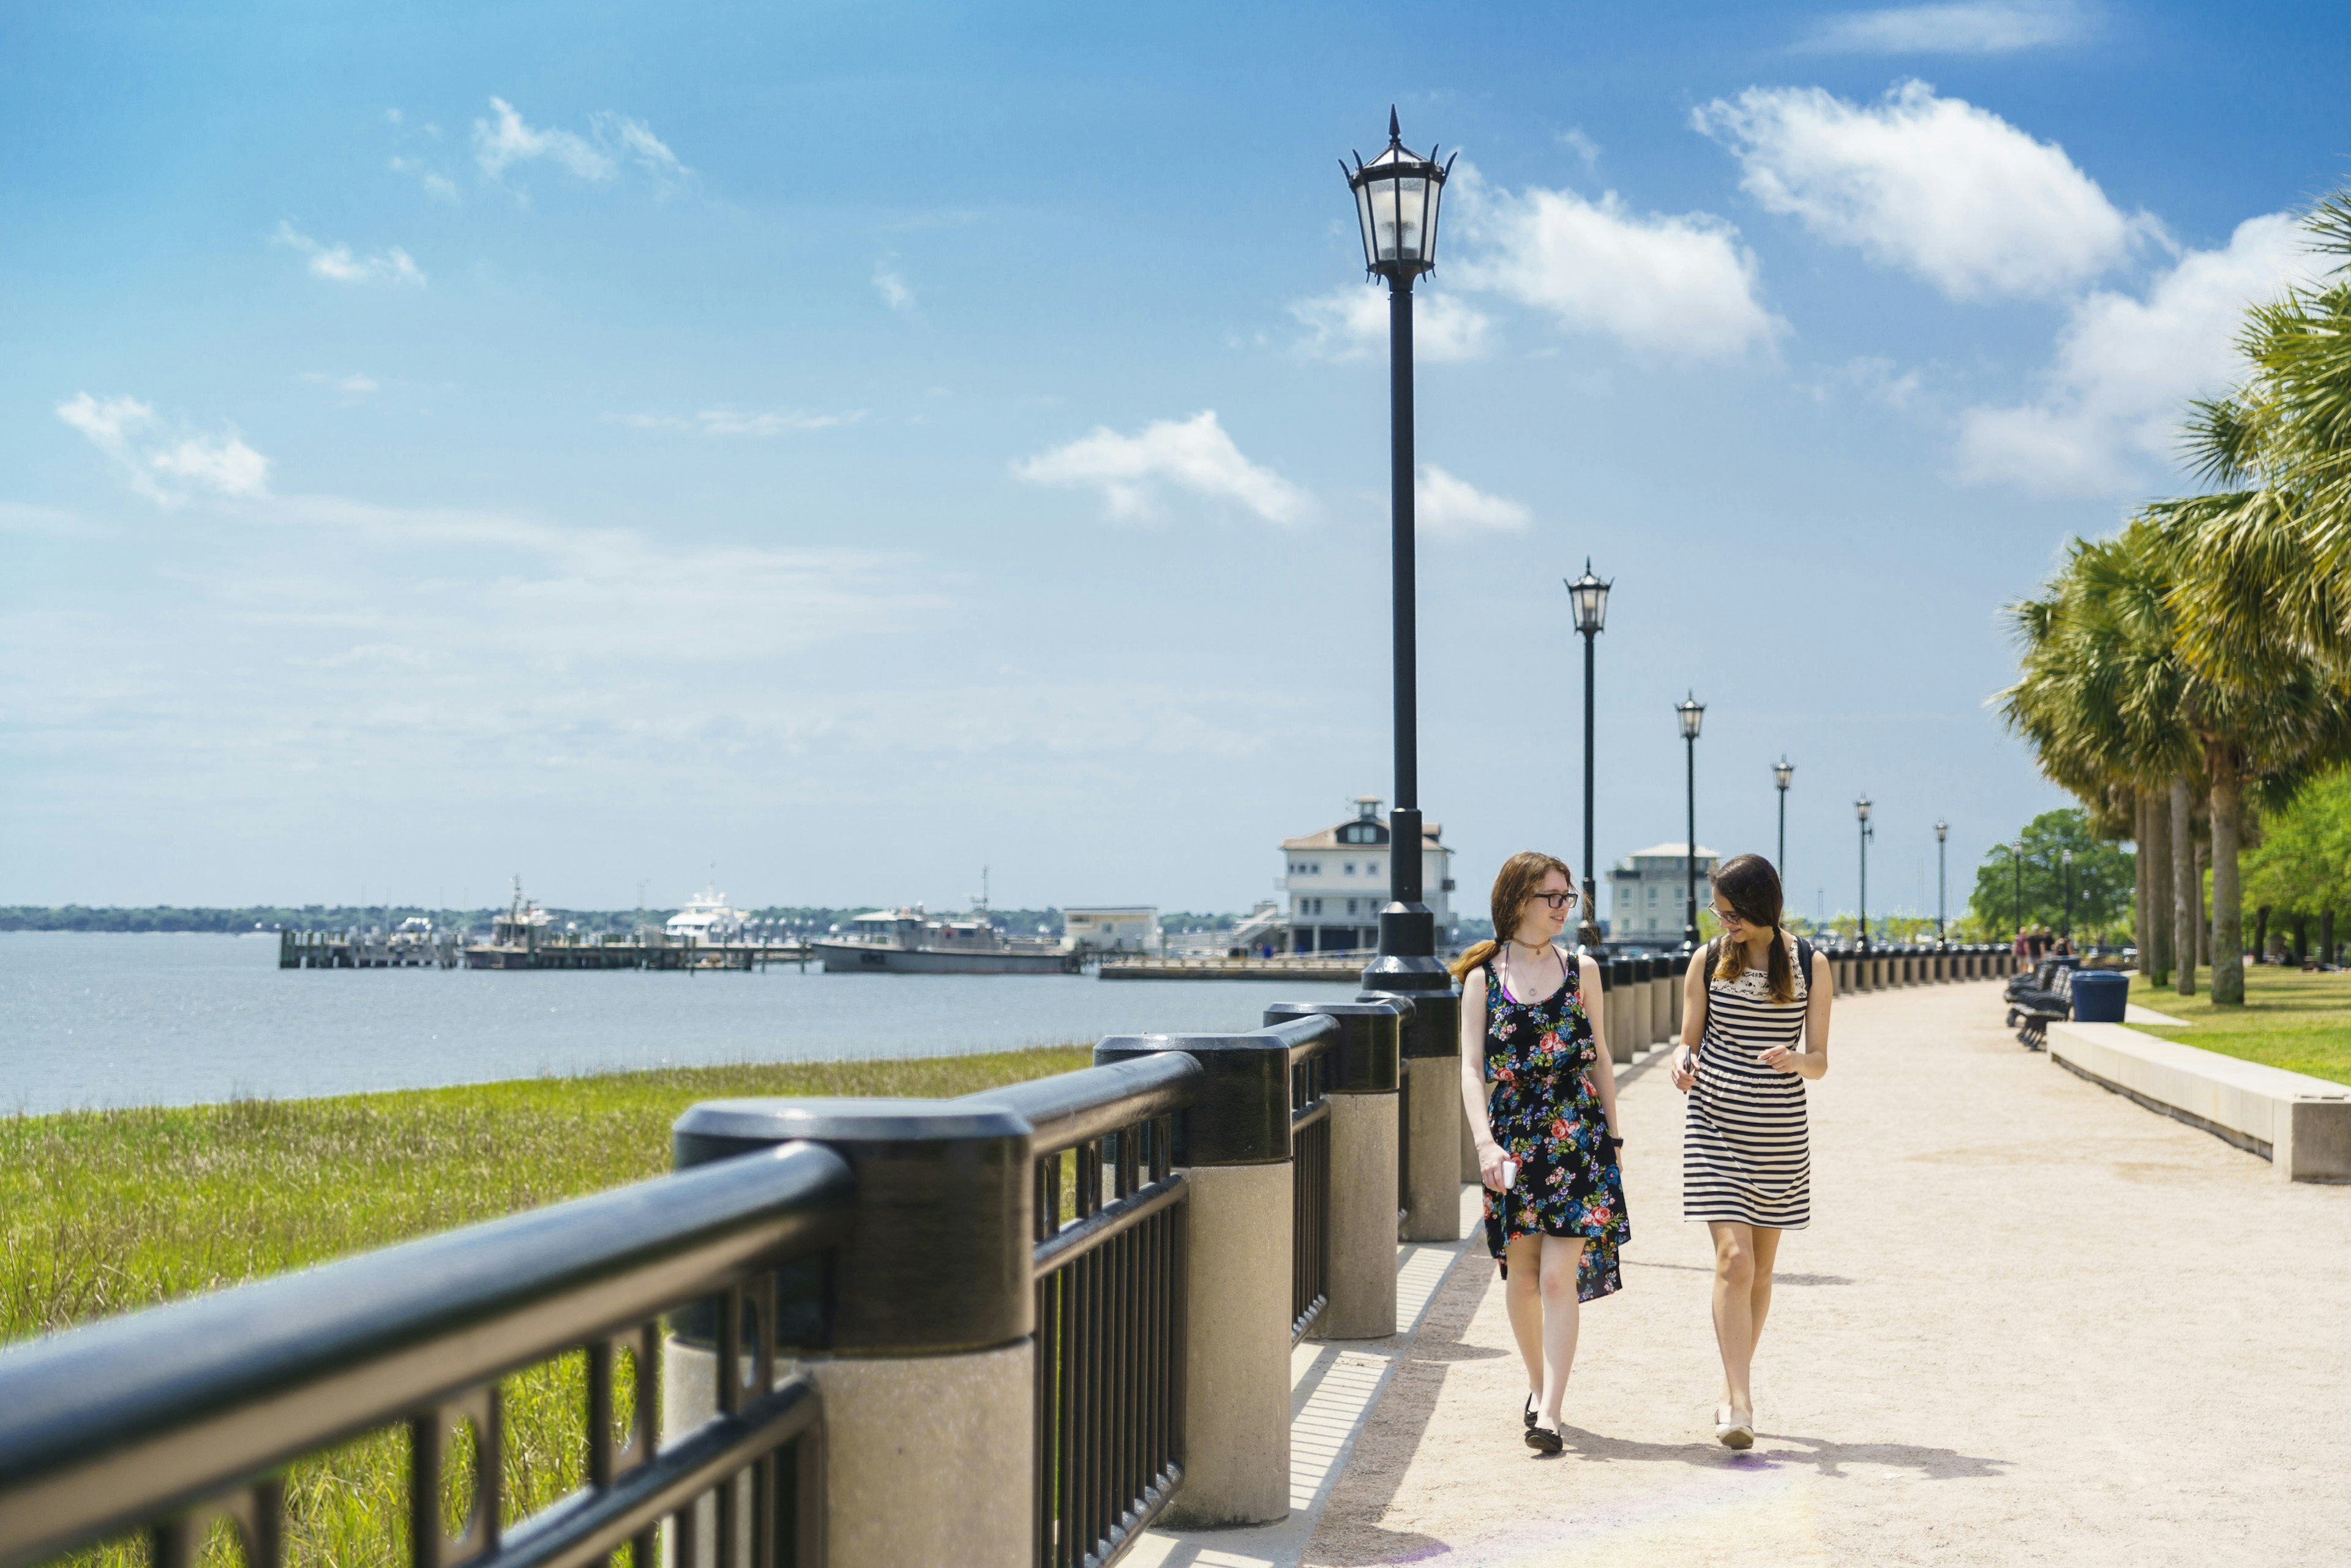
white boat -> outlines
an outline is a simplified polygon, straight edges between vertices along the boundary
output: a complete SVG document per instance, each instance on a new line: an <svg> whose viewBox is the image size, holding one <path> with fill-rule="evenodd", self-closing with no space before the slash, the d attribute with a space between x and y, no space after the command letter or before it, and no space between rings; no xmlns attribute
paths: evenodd
<svg viewBox="0 0 2351 1568"><path fill-rule="evenodd" d="M721 945L740 940L745 930L745 915L727 905L726 895L715 888L715 883L692 898L664 924L664 934L669 939L699 946Z"/></svg>
<svg viewBox="0 0 2351 1568"><path fill-rule="evenodd" d="M849 930L812 939L810 946L828 973L1056 974L1078 972L1082 954L1067 943L1056 939L1008 937L994 925L983 902L968 916L933 918L920 905L870 913L852 919Z"/></svg>

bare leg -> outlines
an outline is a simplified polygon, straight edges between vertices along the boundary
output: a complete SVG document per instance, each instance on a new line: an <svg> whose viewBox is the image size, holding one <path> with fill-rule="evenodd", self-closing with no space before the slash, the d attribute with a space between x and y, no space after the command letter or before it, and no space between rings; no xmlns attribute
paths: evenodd
<svg viewBox="0 0 2351 1568"><path fill-rule="evenodd" d="M1576 1348L1581 1322L1578 1282L1581 1257L1585 1242L1583 1238L1542 1237L1541 1281L1543 1365L1539 1425L1559 1431L1562 1406Z"/></svg>
<svg viewBox="0 0 2351 1568"><path fill-rule="evenodd" d="M1543 1237L1527 1236L1511 1240L1505 1250L1509 1268L1505 1286L1505 1302L1513 1335L1526 1369L1529 1393L1539 1399L1544 1385L1543 1310L1541 1291Z"/></svg>
<svg viewBox="0 0 2351 1568"><path fill-rule="evenodd" d="M1753 1255L1753 1281L1750 1291L1750 1312L1749 1341L1750 1385L1752 1358L1760 1342L1771 1301L1776 1253L1782 1233L1778 1228L1755 1227L1750 1229ZM1749 1401L1740 1407L1752 1417L1751 1385Z"/></svg>
<svg viewBox="0 0 2351 1568"><path fill-rule="evenodd" d="M1708 1222L1717 1252L1712 1297L1713 1319L1724 1370L1724 1401L1738 1414L1752 1412L1750 1375L1755 1329L1753 1297L1756 1273L1753 1228L1742 1223Z"/></svg>

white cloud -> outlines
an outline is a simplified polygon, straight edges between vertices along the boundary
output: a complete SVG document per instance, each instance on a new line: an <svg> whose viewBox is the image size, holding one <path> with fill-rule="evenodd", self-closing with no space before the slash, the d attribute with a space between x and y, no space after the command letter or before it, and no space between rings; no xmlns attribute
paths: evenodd
<svg viewBox="0 0 2351 1568"><path fill-rule="evenodd" d="M703 410L691 416L652 413L637 413L611 416L615 422L635 428L695 431L705 434L768 436L790 432L818 430L856 423L866 417L863 410L835 414L796 410L749 412L719 407Z"/></svg>
<svg viewBox="0 0 2351 1568"><path fill-rule="evenodd" d="M1881 356L1857 356L1847 362L1843 371L1844 379L1870 401L1898 410L1907 408L1921 388L1923 378L1917 368L1899 371L1894 361Z"/></svg>
<svg viewBox="0 0 2351 1568"><path fill-rule="evenodd" d="M1820 89L1750 89L1734 100L1718 99L1692 111L1693 127L1730 147L1742 163L1742 186L1771 212L1796 216L1814 234L1919 274L1952 298L2055 293L2086 281L2127 258L2137 240L2160 234L2151 217L2124 215L2056 144L2036 141L1998 116L1957 99L1938 98L1930 85L1909 79L1869 107L1846 102Z"/></svg>
<svg viewBox="0 0 2351 1568"><path fill-rule="evenodd" d="M2037 399L2021 405L1973 407L1961 413L1959 469L1968 480L2011 482L2042 492L2105 494L2132 491L2145 484L2151 468L2175 458L2187 400L2226 391L2244 371L2233 345L2247 304L2278 296L2291 284L2309 281L2313 266L2294 216L2273 213L2244 221L2222 249L2189 252L2151 283L2143 298L2095 290L2074 304Z"/></svg>
<svg viewBox="0 0 2351 1568"><path fill-rule="evenodd" d="M364 373L354 372L346 374L314 371L301 372L299 379L306 383L328 388L340 394L346 402L355 402L380 390L380 382Z"/></svg>
<svg viewBox="0 0 2351 1568"><path fill-rule="evenodd" d="M893 257L883 257L875 263L872 279L873 287L890 309L903 315L914 315L916 309L915 296L896 267Z"/></svg>
<svg viewBox="0 0 2351 1568"><path fill-rule="evenodd" d="M215 435L166 430L152 407L128 396L97 398L84 392L55 406L59 419L81 434L122 471L135 492L162 506L177 506L199 492L220 498L255 499L266 496L270 460L246 444L233 429Z"/></svg>
<svg viewBox="0 0 2351 1568"><path fill-rule="evenodd" d="M1132 437L1100 426L1083 438L1013 465L1014 476L1031 484L1096 488L1102 493L1112 518L1144 517L1155 514L1156 492L1171 487L1238 506L1268 522L1289 526L1305 521L1313 508L1311 495L1277 474L1245 458L1221 426L1214 411L1209 409L1187 420L1155 421Z"/></svg>
<svg viewBox="0 0 2351 1568"><path fill-rule="evenodd" d="M489 100L496 116L495 122L476 119L473 126L476 162L486 175L496 180L513 164L545 160L556 162L584 180L601 181L611 178L617 171L613 159L574 132L559 130L532 128L505 99L493 96Z"/></svg>
<svg viewBox="0 0 2351 1568"><path fill-rule="evenodd" d="M455 183L444 176L434 172L420 160L394 154L389 161L388 166L393 172L418 178L423 188L431 198L455 205L460 201L460 194Z"/></svg>
<svg viewBox="0 0 2351 1568"><path fill-rule="evenodd" d="M358 284L381 282L402 286L423 287L428 279L407 252L397 246L365 256L357 256L347 244L324 245L295 228L289 222L282 219L270 237L272 243L293 250L306 257L308 271L314 276L337 282Z"/></svg>
<svg viewBox="0 0 2351 1568"><path fill-rule="evenodd" d="M1611 335L1629 347L1689 358L1730 357L1771 341L1787 325L1759 302L1757 264L1731 225L1703 212L1679 215L1635 213L1612 191L1594 203L1571 191L1531 187L1520 194L1488 186L1466 165L1455 175L1447 214L1458 214L1468 256L1451 268L1457 286L1491 291L1546 311L1572 329Z"/></svg>
<svg viewBox="0 0 2351 1568"><path fill-rule="evenodd" d="M1532 525L1532 513L1523 503L1481 491L1436 465L1423 464L1416 479L1416 525L1434 535L1457 537L1484 533L1521 533Z"/></svg>
<svg viewBox="0 0 2351 1568"><path fill-rule="evenodd" d="M1559 141L1576 153L1583 162L1587 172L1595 169L1602 151L1601 146L1579 127L1573 127L1559 135Z"/></svg>
<svg viewBox="0 0 2351 1568"><path fill-rule="evenodd" d="M1807 41L1807 47L1820 52L1899 54L2001 54L2075 42L2089 34L2091 18L2082 7L2065 4L2022 5L2010 0L1979 0L1975 3L1918 5L1848 13L1822 20Z"/></svg>
<svg viewBox="0 0 2351 1568"><path fill-rule="evenodd" d="M616 147L653 176L659 186L665 190L684 184L694 173L677 159L674 152L654 134L644 121L602 110L590 119L600 141Z"/></svg>
<svg viewBox="0 0 2351 1568"><path fill-rule="evenodd" d="M1294 303L1290 310L1311 333L1299 344L1305 352L1334 360L1354 360L1385 353L1390 329L1388 293L1384 285L1344 285L1331 293ZM1491 319L1458 296L1419 288L1414 291L1414 342L1416 359L1427 362L1467 361L1483 357L1489 350Z"/></svg>

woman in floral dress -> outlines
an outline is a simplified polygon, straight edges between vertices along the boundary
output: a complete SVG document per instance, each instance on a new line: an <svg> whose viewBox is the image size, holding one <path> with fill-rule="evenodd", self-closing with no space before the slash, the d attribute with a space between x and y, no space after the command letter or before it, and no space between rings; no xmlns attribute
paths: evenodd
<svg viewBox="0 0 2351 1568"><path fill-rule="evenodd" d="M1527 1445L1543 1454L1561 1451L1561 1408L1577 1343L1581 1304L1620 1289L1618 1252L1630 1237L1619 1166L1616 1103L1598 1008L1585 1005L1602 992L1598 965L1561 949L1556 941L1575 909L1576 896L1569 866L1552 856L1527 851L1507 861L1494 883L1490 905L1499 942L1476 943L1451 967L1461 982L1463 1091L1483 1179L1487 1240L1506 1278L1506 1306L1531 1387L1522 1417Z"/></svg>

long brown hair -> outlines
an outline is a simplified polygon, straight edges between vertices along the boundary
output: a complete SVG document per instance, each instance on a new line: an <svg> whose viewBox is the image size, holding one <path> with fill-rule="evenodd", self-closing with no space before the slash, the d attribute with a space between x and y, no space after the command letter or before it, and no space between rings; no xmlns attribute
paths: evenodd
<svg viewBox="0 0 2351 1568"><path fill-rule="evenodd" d="M1489 902L1496 939L1476 942L1447 967L1457 980L1489 959L1502 943L1511 937L1525 909L1548 874L1555 871L1567 880L1571 891L1575 887L1573 874L1567 863L1556 857L1541 852L1520 852L1503 863L1493 884Z"/></svg>
<svg viewBox="0 0 2351 1568"><path fill-rule="evenodd" d="M1755 927L1770 927L1771 938L1765 969L1771 999L1783 1003L1796 1001L1792 968L1780 927L1783 894L1776 871L1770 862L1755 853L1737 855L1721 865L1710 877L1712 888L1743 921ZM1719 938L1714 979L1737 980L1747 966L1744 944Z"/></svg>

